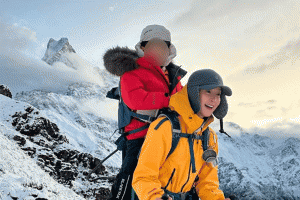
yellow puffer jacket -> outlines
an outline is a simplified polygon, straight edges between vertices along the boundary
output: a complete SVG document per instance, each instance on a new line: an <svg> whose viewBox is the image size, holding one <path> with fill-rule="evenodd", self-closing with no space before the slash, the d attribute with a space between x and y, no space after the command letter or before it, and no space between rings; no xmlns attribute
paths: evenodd
<svg viewBox="0 0 300 200"><path fill-rule="evenodd" d="M161 197L164 193L162 187L165 187L169 183L168 187L166 189L174 193L185 192L190 191L197 176L200 178L195 184L198 195L202 200L224 200L224 194L219 188L219 184L217 172L217 166L213 168L212 164L207 164L202 158L203 150L201 140L194 140L194 153L195 157L196 173L192 173L192 168L190 162L190 156L188 140L187 138L181 138L174 152L166 159L167 156L171 148L172 138L172 133L171 122L169 121L164 122L157 130L154 129L156 126L163 118L159 118L150 125L145 141L142 147L137 167L134 173L132 185L140 200L154 200ZM197 130L203 124L204 120L199 117L195 114L190 106L187 93L187 87L185 86L182 90L171 97L170 102L170 108L178 112L180 116L179 116L182 132L191 134ZM210 146L213 146L214 150L218 152L217 134L210 128L211 135L210 140ZM205 130L212 121L213 123L213 117L211 116L205 123L202 129L196 133L198 134L202 134L202 130Z"/></svg>

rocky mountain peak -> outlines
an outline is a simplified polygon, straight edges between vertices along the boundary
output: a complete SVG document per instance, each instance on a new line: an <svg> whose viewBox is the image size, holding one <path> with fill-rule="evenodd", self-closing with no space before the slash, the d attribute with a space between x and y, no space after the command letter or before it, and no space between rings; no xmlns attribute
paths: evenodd
<svg viewBox="0 0 300 200"><path fill-rule="evenodd" d="M12 94L8 87L5 85L0 84L0 94L1 94L10 98L12 98Z"/></svg>
<svg viewBox="0 0 300 200"><path fill-rule="evenodd" d="M74 67L72 63L68 58L69 57L64 55L67 53L76 53L72 46L69 43L68 39L66 38L61 38L61 39L57 41L52 38L48 41L47 48L44 57L41 59L50 65L58 61L62 62L68 66L74 68Z"/></svg>

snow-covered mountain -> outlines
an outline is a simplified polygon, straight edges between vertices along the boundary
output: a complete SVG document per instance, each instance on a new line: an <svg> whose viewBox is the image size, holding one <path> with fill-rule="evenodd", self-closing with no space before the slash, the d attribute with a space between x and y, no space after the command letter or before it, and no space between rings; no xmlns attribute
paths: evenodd
<svg viewBox="0 0 300 200"><path fill-rule="evenodd" d="M72 68L75 68L71 60L67 59L69 58L64 55L67 55L66 52L72 53L76 53L72 46L69 43L67 38L62 38L58 41L57 41L52 38L51 38L48 43L47 45L47 49L43 58L41 59L50 65L53 65L54 62L62 62L66 65Z"/></svg>
<svg viewBox="0 0 300 200"><path fill-rule="evenodd" d="M116 101L105 98L107 91L112 87L118 85L118 78L112 76L105 71L91 66L83 65L84 61L77 55L66 38L58 41L50 40L43 60L58 70L57 66L69 67L73 71L85 71L88 76L92 69L95 80L101 80L102 85L95 81L86 81L81 76L80 81L63 82L68 86L58 90L52 89L41 89L38 82L30 84L36 85L36 89L19 91L10 98L0 94L0 199L105 199L109 191L112 177L117 173L121 163L121 155L119 151L102 164L100 168L87 179L87 174L104 158L116 149L115 141L119 135L113 133L117 127L116 117L117 107ZM258 133L248 133L236 124L227 122L224 128L231 138L218 132L219 142L219 172L220 186L226 194L234 194L241 199L300 199L300 140L296 138L283 138L279 139L262 136ZM212 126L216 131L219 125L216 121Z"/></svg>
<svg viewBox="0 0 300 200"><path fill-rule="evenodd" d="M226 132L232 135L232 139L223 134L218 134L219 138L219 172L220 186L225 192L230 194L235 193L242 199L300 199L300 139L296 138L284 138L280 139L272 138L253 133L248 133L236 124L232 123L225 123ZM217 124L213 124L213 129L218 130Z"/></svg>

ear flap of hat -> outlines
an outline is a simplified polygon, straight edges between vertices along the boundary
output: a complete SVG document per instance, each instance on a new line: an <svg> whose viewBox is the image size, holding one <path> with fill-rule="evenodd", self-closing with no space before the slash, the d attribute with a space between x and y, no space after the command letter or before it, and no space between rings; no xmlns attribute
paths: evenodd
<svg viewBox="0 0 300 200"><path fill-rule="evenodd" d="M170 52L170 54L167 60L165 65L163 66L166 66L170 64L175 57L176 57L177 53L175 46L171 43L170 48L169 46Z"/></svg>
<svg viewBox="0 0 300 200"><path fill-rule="evenodd" d="M194 113L198 113L200 110L200 105L199 94L200 90L198 86L192 86L190 87L188 83L187 87L188 97L190 104L191 107L194 112Z"/></svg>
<svg viewBox="0 0 300 200"><path fill-rule="evenodd" d="M213 113L216 118L221 119L225 117L228 111L228 105L225 94L221 94L221 99L220 104L217 108Z"/></svg>
<svg viewBox="0 0 300 200"><path fill-rule="evenodd" d="M138 42L135 47L137 53L139 57L143 57L144 55L144 53L142 49L141 48L141 42Z"/></svg>

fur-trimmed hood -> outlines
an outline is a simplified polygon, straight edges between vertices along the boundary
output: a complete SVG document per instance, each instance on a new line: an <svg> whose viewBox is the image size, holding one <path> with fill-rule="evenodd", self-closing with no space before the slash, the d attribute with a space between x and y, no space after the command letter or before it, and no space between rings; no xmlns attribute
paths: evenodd
<svg viewBox="0 0 300 200"><path fill-rule="evenodd" d="M117 47L107 50L103 57L104 62L104 66L108 72L109 71L112 74L118 76L122 76L125 72L133 70L138 68L138 66L136 63L136 59L139 58L138 53L134 50L132 50L127 47L121 47L117 46Z"/></svg>
<svg viewBox="0 0 300 200"><path fill-rule="evenodd" d="M117 47L107 50L103 57L105 69L112 74L117 76L121 76L126 72L139 68L139 66L136 62L136 61L139 57L136 51L132 50L127 47L121 47L117 46ZM186 71L179 66L178 66L171 62L168 66L166 66L167 69L169 73L170 89L170 91L174 91L173 90L181 79L186 75L187 71Z"/></svg>

